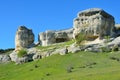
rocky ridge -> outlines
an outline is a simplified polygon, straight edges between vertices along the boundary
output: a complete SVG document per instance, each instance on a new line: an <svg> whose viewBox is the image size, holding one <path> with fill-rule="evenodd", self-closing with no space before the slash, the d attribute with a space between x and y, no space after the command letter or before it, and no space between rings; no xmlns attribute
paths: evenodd
<svg viewBox="0 0 120 80"><path fill-rule="evenodd" d="M24 26L20 26L17 31L16 35L15 40L16 47L14 51L7 57L6 57L4 61L9 61L9 59L8 57L10 57L10 59L18 64L35 60L50 56L54 54L58 54L63 55L70 53L76 53L80 51L88 51L97 52L112 51L116 50L119 51L120 41L120 28L119 24L115 24L114 17L103 10L98 8L91 8L93 9L89 9L79 12L77 18L74 19L73 24L73 28L62 30L57 31L49 30L40 33L38 39L39 39L38 44L34 44L34 35L31 29L29 29ZM82 34L80 33L87 35L88 39L89 38L84 45L77 45L74 41L78 35ZM18 57L18 51L25 48L27 52L27 54L22 57ZM0 62L3 61L4 58L2 57ZM65 44L70 42L72 43L70 44ZM37 46L38 47L33 47L33 46Z"/></svg>

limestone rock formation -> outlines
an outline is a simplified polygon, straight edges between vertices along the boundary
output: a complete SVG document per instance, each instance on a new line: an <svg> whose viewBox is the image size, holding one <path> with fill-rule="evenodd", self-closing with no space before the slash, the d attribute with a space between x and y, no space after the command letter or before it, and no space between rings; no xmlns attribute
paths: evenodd
<svg viewBox="0 0 120 80"><path fill-rule="evenodd" d="M98 8L93 8L91 9L90 9L82 11L79 13L78 14L77 18L75 18L73 23L74 23L73 25L74 29L73 34L74 38L80 34L81 33L85 34L90 38L94 38L96 39L98 37L103 38L101 37L107 36L111 36L113 33L113 31L112 31L114 27L115 21L114 22L114 17L103 10Z"/></svg>
<svg viewBox="0 0 120 80"><path fill-rule="evenodd" d="M39 36L39 42L40 42L42 46L47 46L51 44L63 42L71 40L73 37L73 28L70 29L57 31L53 31L49 30L45 32L40 33Z"/></svg>
<svg viewBox="0 0 120 80"><path fill-rule="evenodd" d="M120 24L115 24L114 33L115 31L115 37L116 37L120 36Z"/></svg>
<svg viewBox="0 0 120 80"><path fill-rule="evenodd" d="M24 26L20 26L17 31L16 33L15 40L15 44L16 48L14 49L18 50L22 48L27 48L31 46L29 45L32 45L34 41L34 35L31 29L29 29Z"/></svg>
<svg viewBox="0 0 120 80"><path fill-rule="evenodd" d="M1 54L0 57L0 63L5 63L10 62L11 59L10 59L9 55Z"/></svg>
<svg viewBox="0 0 120 80"><path fill-rule="evenodd" d="M11 59L11 61L12 61L16 63L17 64L21 64L27 62L29 62L33 60L32 58L33 54L31 57L31 54L28 54L23 57L18 57L17 53L18 54L16 51L14 51L9 55Z"/></svg>
<svg viewBox="0 0 120 80"><path fill-rule="evenodd" d="M34 61L42 58L43 57L39 54L35 54L35 56L34 54L32 58Z"/></svg>

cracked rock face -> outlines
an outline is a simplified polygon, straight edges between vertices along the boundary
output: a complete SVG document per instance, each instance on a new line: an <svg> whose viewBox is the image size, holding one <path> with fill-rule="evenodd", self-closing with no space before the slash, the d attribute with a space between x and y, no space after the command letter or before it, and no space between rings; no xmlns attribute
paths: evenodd
<svg viewBox="0 0 120 80"><path fill-rule="evenodd" d="M23 48L27 48L31 45L33 44L34 40L34 35L31 29L29 29L24 26L20 26L17 31L16 33L15 40L15 44L16 48L14 49L18 50Z"/></svg>
<svg viewBox="0 0 120 80"><path fill-rule="evenodd" d="M105 36L111 36L113 34L112 29L114 28L115 20L114 22L114 17L103 10L98 8L93 8L91 9L90 9L82 11L79 13L78 14L77 18L74 19L73 26L74 27L73 36L74 38L80 34L81 33L86 34L89 36L87 37L95 38L99 37L101 38Z"/></svg>

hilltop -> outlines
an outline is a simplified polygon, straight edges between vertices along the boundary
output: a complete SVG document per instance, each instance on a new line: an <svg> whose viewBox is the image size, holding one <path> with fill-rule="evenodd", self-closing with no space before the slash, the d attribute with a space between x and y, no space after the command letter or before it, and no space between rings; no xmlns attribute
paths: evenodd
<svg viewBox="0 0 120 80"><path fill-rule="evenodd" d="M0 79L3 80L22 80L20 79L27 80L81 80L96 80L101 79L99 80L108 79L115 80L120 78L119 76L120 74L119 64L120 60L120 53L119 55L120 49L120 25L115 23L114 17L102 9L98 8L92 8L79 12L77 16L73 21L73 27L69 29L60 30L56 31L51 30L47 30L38 34L38 42L34 44L34 39L35 37L33 32L32 29L29 29L25 26L19 26L16 32L15 41L15 49L1 50L0 57Z"/></svg>
<svg viewBox="0 0 120 80"><path fill-rule="evenodd" d="M69 29L60 30L56 31L57 30L47 30L38 34L38 42L34 44L34 40L35 36L32 30L33 29L29 29L25 26L19 26L16 32L15 39L15 50L8 55L9 54L5 55L4 54L0 55L1 57L0 62L7 62L12 61L18 64L19 64L32 61L37 59L41 59L52 55L57 54L64 55L70 53L75 53L80 51L97 52L103 52L119 51L120 39L119 34L120 36L120 33L119 24L115 24L115 21L113 16L106 12L102 9L98 8L89 8L91 9L84 10L78 13L76 18L73 21L73 27ZM68 45L63 43L65 43L65 42L72 43ZM46 49L40 49L37 47L42 47ZM49 49L47 49L45 48L48 47L53 47Z"/></svg>

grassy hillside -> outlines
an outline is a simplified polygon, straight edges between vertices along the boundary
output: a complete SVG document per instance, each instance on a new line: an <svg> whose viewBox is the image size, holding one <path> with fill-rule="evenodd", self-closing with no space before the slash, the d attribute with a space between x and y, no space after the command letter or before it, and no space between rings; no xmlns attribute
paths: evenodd
<svg viewBox="0 0 120 80"><path fill-rule="evenodd" d="M59 55L53 55L49 57L36 61L31 62L19 65L15 65L15 63L4 64L0 64L0 80L120 80L120 52L108 53L100 53L82 52L81 52L73 54L71 53L68 54L63 56Z"/></svg>

